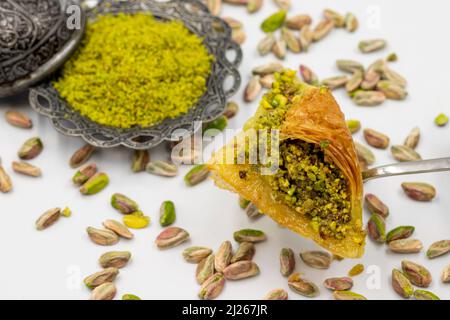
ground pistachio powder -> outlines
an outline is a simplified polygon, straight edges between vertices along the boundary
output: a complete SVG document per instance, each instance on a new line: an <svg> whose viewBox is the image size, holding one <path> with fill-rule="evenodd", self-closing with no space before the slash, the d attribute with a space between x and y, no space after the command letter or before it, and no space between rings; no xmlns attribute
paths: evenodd
<svg viewBox="0 0 450 320"><path fill-rule="evenodd" d="M80 47L70 60L64 65L61 76L53 85L72 108L93 121L103 125L124 128L129 128L134 126L147 127L158 123L167 118L174 118L183 114L193 107L206 90L206 82L211 70L213 58L203 44L201 38L193 34L179 21L162 22L148 14L140 13L138 14L124 14L99 16L94 22L88 24L85 36Z"/></svg>

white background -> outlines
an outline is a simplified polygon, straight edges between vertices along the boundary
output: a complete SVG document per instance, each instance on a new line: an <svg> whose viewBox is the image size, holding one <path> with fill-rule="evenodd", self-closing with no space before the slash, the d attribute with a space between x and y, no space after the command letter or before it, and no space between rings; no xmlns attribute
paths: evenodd
<svg viewBox="0 0 450 320"><path fill-rule="evenodd" d="M199 287L194 278L195 266L184 262L181 256L182 250L191 245L203 245L217 249L223 240L232 240L233 231L247 227L265 230L269 240L258 245L255 260L261 268L261 275L251 279L227 283L220 299L260 299L272 288L286 288L291 300L304 298L288 290L286 279L279 274L278 254L282 247L292 247L296 254L297 270L321 288L320 299L331 299L331 293L321 285L326 277L343 276L356 262L379 271L379 289L368 286L371 274L365 273L355 278L354 291L373 299L398 299L390 285L391 268L399 268L403 258L426 265L432 272L434 279L430 289L442 298L450 299L450 286L439 283L441 271L450 261L449 255L428 261L423 253L411 255L397 255L389 253L386 246L368 241L364 258L333 263L328 271L315 270L302 263L297 255L301 250L316 249L314 244L278 226L266 217L252 223L237 205L237 197L229 192L217 189L210 180L194 188L185 187L182 178L188 167L182 168L179 176L173 179L161 178L143 173L134 175L130 169L131 152L125 149L101 150L92 159L112 178L109 187L99 194L91 197L81 196L70 180L74 172L67 164L71 154L84 143L80 139L64 137L53 129L47 119L37 115L29 108L26 94L18 97L0 100L0 155L14 182L14 192L0 195L1 232L0 299L87 299L91 293L80 283L84 277L100 269L96 259L108 250L129 250L133 253L132 262L117 277L118 297L125 293L133 293L145 299L196 299ZM301 62L311 67L322 78L339 74L334 63L337 58L351 58L367 64L394 51L401 59L392 67L409 79L409 98L402 102L389 101L379 107L365 108L355 106L343 91L336 91L335 95L347 117L361 120L364 127L373 128L390 135L392 143L401 143L412 127L419 126L423 134L418 150L425 159L450 156L449 127L437 128L432 121L439 112L450 113L449 92L450 48L446 37L449 2L434 0L423 1L295 0L290 14L309 13L318 21L324 8L332 8L344 13L351 10L360 18L361 27L354 35L337 29L320 43L313 45L307 54L289 54L284 65L296 69ZM389 205L391 214L387 220L388 229L401 225L412 225L417 228L414 236L422 240L426 249L432 242L450 238L450 172L372 181L365 185L365 191L375 193ZM115 246L107 248L95 245L88 238L84 229L89 226L100 227L104 219L121 219L121 215L110 206L109 199L114 192L121 192L135 199L153 220L149 228L135 232L135 240L122 240ZM240 70L245 84L253 67L274 59L270 57L260 58L256 51L257 42L264 36L258 26L264 18L276 10L271 1L265 0L266 4L260 13L248 15L244 8L225 5L223 13L244 21L248 39L243 46L244 58ZM191 232L191 241L177 248L159 252L153 241L162 229L158 222L159 203L169 199L175 202L177 210L177 225ZM43 169L43 177L36 179L11 173L11 164L20 145L30 136L40 136L45 144L44 152L32 162ZM418 203L406 198L400 187L401 182L416 180L432 183L438 190L438 197L430 203ZM74 211L70 219L61 218L57 224L42 232L35 231L35 219L46 210L57 206L68 206ZM8 126L2 114L11 107L31 114L35 125L31 131ZM358 40L376 37L386 38L390 45L382 52L363 56L357 49ZM241 113L230 122L229 128L239 128L256 109L257 103L247 105L242 102L242 90L233 98L241 104ZM389 152L374 150L378 165L394 162ZM152 152L153 159L167 157L161 150ZM359 133L357 139L363 139Z"/></svg>

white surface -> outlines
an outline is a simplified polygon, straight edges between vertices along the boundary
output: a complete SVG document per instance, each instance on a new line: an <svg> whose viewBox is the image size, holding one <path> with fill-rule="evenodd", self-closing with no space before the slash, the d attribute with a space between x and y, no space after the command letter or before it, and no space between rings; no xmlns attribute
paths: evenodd
<svg viewBox="0 0 450 320"><path fill-rule="evenodd" d="M184 262L181 256L182 250L191 245L204 245L217 249L223 240L232 240L233 231L247 227L265 230L269 241L257 245L255 260L261 268L261 275L251 279L227 283L220 299L261 299L270 289L287 288L291 299L303 299L288 289L287 280L279 274L278 254L282 247L291 247L295 250L298 270L321 287L320 299L330 299L331 293L320 284L327 277L345 275L354 264L360 263L379 271L379 289L373 289L370 274L365 273L355 278L354 291L373 299L398 299L390 285L391 268L399 268L403 258L425 264L435 277L430 289L442 298L450 299L450 286L439 283L441 271L450 261L449 255L428 261L423 253L403 256L389 253L386 246L377 245L368 239L364 259L333 262L329 270L322 271L309 268L298 257L299 251L316 248L313 243L279 227L266 217L252 223L238 206L236 195L218 189L209 181L193 188L184 187L182 178L188 167L182 168L179 177L172 179L160 178L146 174L133 174L130 170L130 152L124 149L104 150L96 153L93 159L112 178L109 187L99 194L91 197L82 197L69 181L74 171L68 167L68 158L83 142L78 139L65 137L57 133L45 118L36 115L28 106L26 96L0 101L0 155L14 182L14 191L10 194L0 194L2 229L0 236L2 259L0 266L0 299L88 299L90 292L80 283L84 277L100 269L96 259L108 250L130 250L133 255L131 263L122 270L117 280L118 297L125 293L133 293L147 299L195 299L199 288L194 278L195 266ZM449 86L448 77L450 48L445 38L446 24L450 3L446 1L428 1L294 0L294 7L289 14L308 13L318 22L323 8L330 7L342 12L352 11L360 18L361 27L354 35L338 29L320 43L314 45L307 54L289 54L285 65L296 69L301 62L308 65L323 78L339 74L334 65L336 58L352 58L367 64L394 51L401 59L392 66L409 80L409 98L402 102L389 101L380 107L370 109L355 106L342 90L334 94L348 118L360 119L364 127L373 128L390 135L392 143L401 143L412 127L419 126L423 134L418 150L424 158L450 156L449 127L437 128L432 121L440 111L450 113L448 97ZM387 221L388 229L401 225L416 226L415 236L424 242L425 249L434 241L450 238L450 173L442 173L372 181L365 185L365 191L375 193L389 205L391 214ZM135 240L123 241L112 247L101 247L90 242L85 231L86 226L99 227L105 219L121 219L121 215L110 206L109 199L114 192L121 192L135 199L153 220L150 228L135 232ZM243 48L245 57L240 70L245 84L251 68L273 58L260 58L255 49L258 41L263 35L259 28L261 21L276 9L271 1L267 0L262 12L249 16L243 8L225 5L223 13L245 21L248 39ZM168 199L174 200L177 210L177 225L191 232L191 241L175 249L158 251L153 240L162 229L158 222L159 203ZM32 136L41 136L46 150L32 163L41 167L44 173L42 178L34 179L11 173L10 163L16 159L16 152L22 142ZM416 203L406 197L400 187L400 182L418 180L432 183L438 190L438 197L432 203ZM34 220L46 210L56 206L68 206L74 211L70 219L61 218L57 224L42 233L34 229ZM32 115L35 125L31 131L14 128L6 124L3 114L11 106ZM359 39L382 37L389 41L389 47L381 53L362 55L356 50ZM254 111L257 104L245 105L241 98L244 85L234 99L241 104L241 113L229 123L231 128L239 128ZM394 162L388 151L375 150L378 165ZM379 10L381 20L378 27L369 14ZM164 157L163 152L153 152L153 158Z"/></svg>

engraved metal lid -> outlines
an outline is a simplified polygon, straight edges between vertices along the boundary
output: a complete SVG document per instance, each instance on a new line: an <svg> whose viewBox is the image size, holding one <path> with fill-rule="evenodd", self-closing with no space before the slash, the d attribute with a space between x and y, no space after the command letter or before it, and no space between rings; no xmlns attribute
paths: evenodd
<svg viewBox="0 0 450 320"><path fill-rule="evenodd" d="M49 75L64 63L82 39L85 23L84 13L80 9L78 0L0 0L0 97L12 95L31 86ZM72 15L76 15L77 22L72 26L66 23Z"/></svg>
<svg viewBox="0 0 450 320"><path fill-rule="evenodd" d="M200 121L206 122L211 121L222 115L226 105L227 99L237 92L241 83L241 79L238 68L242 60L242 52L240 46L231 40L231 29L225 21L212 15L204 4L197 0L135 0L131 1L117 0L102 0L94 7L86 12L87 20L95 20L97 15L127 13L149 12L158 19L167 20L180 20L193 33L203 38L203 43L215 59L212 66L211 74L207 81L207 91L191 109L185 114L173 119L169 118L162 122L146 128L136 127L125 129L101 125L83 116L72 108L59 94L52 84L52 80L58 79L58 73L43 83L30 89L29 99L31 107L39 113L49 118L55 129L65 135L82 137L87 143L97 147L106 148L123 146L133 149L146 149L154 147L164 141L177 139L172 135L180 131L184 133L191 134L198 129Z"/></svg>

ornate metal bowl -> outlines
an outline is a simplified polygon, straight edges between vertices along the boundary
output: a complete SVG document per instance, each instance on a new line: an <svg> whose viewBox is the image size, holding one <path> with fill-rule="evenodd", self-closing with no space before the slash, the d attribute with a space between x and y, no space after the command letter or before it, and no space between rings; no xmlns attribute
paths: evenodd
<svg viewBox="0 0 450 320"><path fill-rule="evenodd" d="M43 79L60 67L73 51L82 38L85 20L84 14L80 11L80 28L69 29L66 22L69 15L66 10L70 5L78 4L78 0L0 0L0 97L12 95L25 89Z"/></svg>
<svg viewBox="0 0 450 320"><path fill-rule="evenodd" d="M199 121L207 122L213 120L221 115L225 108L227 99L237 91L241 83L241 79L237 68L242 59L242 52L239 46L232 41L230 27L221 19L210 14L206 6L196 0L137 0L133 1L105 0L86 13L88 19L94 19L98 15L106 14L150 12L157 18L164 20L181 20L191 31L204 39L204 44L215 59L212 65L211 74L207 81L207 91L193 107L185 115L172 119L166 119L161 123L147 128L135 127L128 129L122 129L100 125L72 110L53 87L50 80L30 90L30 104L38 112L50 118L52 123L57 130L65 135L82 137L85 141L97 147L108 148L121 145L134 149L145 149L153 147L164 141L175 139L171 136L178 128L187 133L192 133L199 128ZM234 55L233 59L229 58L230 53Z"/></svg>

